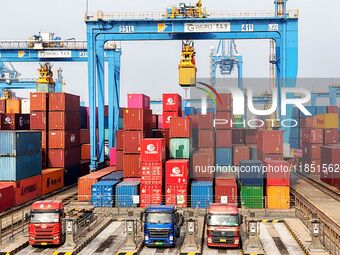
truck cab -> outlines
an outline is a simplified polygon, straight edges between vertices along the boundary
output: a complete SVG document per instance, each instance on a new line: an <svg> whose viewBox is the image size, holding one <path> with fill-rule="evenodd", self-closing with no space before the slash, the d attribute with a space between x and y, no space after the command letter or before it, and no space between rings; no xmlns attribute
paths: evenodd
<svg viewBox="0 0 340 255"><path fill-rule="evenodd" d="M144 244L148 247L174 247L176 244L176 239L180 237L180 231L183 224L183 216L177 210L174 206L149 206L141 215L142 222L144 223Z"/></svg>
<svg viewBox="0 0 340 255"><path fill-rule="evenodd" d="M29 244L33 246L46 245L61 245L64 241L65 237L64 232L65 227L62 220L65 215L63 202L59 201L47 201L38 201L32 204L31 210L27 216L29 223L28 227L29 237Z"/></svg>
<svg viewBox="0 0 340 255"><path fill-rule="evenodd" d="M220 204L211 204L206 217L207 239L207 246L210 247L240 248L241 244L240 227L243 221L242 217L239 213L238 209L236 205Z"/></svg>

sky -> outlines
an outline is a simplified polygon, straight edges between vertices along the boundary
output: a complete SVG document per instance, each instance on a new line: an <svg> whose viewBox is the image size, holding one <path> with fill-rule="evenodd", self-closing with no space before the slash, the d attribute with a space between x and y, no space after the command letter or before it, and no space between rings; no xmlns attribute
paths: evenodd
<svg viewBox="0 0 340 255"><path fill-rule="evenodd" d="M310 0L288 0L288 9L300 9L299 36L299 67L298 76L317 78L321 77L330 78L340 77L340 35L338 31L340 2L333 0L314 1ZM86 39L84 16L86 0L59 0L55 1L37 0L24 1L20 0L0 0L0 40L23 40L39 32L53 32L64 39L73 38L81 41ZM163 92L184 92L178 85L178 65L180 57L181 42L163 42L123 42L118 44L122 49L121 86L121 101L123 106L126 101L126 93L144 93L154 98L160 98ZM245 41L237 41L238 51L243 56L244 64L244 77L269 77L268 55L269 51L269 42L265 40L261 41L247 40ZM177 4L178 0L89 0L89 11L103 10L109 12L157 12L164 11L169 4ZM85 63L54 63L54 70L62 66L65 83L66 81L65 91L80 95L82 100L87 103L87 67ZM208 11L221 10L274 10L274 0L202 0ZM218 41L198 41L195 45L197 56L198 77L209 77L209 56L211 46L217 46ZM37 78L39 63L27 63L20 64L14 63L15 68L22 74L22 78ZM28 91L16 93L20 96L27 97ZM325 87L329 84L323 84L319 87ZM235 77L234 73L231 77Z"/></svg>

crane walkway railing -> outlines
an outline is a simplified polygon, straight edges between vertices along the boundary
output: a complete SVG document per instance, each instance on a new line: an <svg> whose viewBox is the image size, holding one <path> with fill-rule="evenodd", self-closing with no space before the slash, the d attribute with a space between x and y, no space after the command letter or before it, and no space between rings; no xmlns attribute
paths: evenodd
<svg viewBox="0 0 340 255"><path fill-rule="evenodd" d="M25 40L8 40L4 41L0 41L0 49L53 49L64 50L62 49L71 50L86 50L87 48L87 42L85 41L60 41L56 40L52 41L45 41Z"/></svg>
<svg viewBox="0 0 340 255"><path fill-rule="evenodd" d="M85 21L109 20L113 20L136 19L155 19L157 20L166 18L166 14L161 12L144 12L146 13L140 12L104 12L99 10L96 12L90 12L85 14ZM230 18L247 17L251 18L264 17L275 17L275 11L269 10L248 10L242 11L208 11L209 18ZM288 18L299 18L299 11L300 10L296 9L286 11ZM204 18L201 19L204 20Z"/></svg>

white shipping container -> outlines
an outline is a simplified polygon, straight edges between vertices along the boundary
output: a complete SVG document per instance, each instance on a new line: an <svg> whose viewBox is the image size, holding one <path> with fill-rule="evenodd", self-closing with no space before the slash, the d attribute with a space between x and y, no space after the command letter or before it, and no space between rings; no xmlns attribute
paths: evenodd
<svg viewBox="0 0 340 255"><path fill-rule="evenodd" d="M30 100L28 99L21 99L21 113L24 114L30 114Z"/></svg>

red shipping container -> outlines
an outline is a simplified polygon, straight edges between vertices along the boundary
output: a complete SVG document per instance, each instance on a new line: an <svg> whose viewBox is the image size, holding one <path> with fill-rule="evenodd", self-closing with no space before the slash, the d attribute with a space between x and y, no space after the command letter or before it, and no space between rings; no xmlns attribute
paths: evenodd
<svg viewBox="0 0 340 255"><path fill-rule="evenodd" d="M150 97L143 94L128 94L127 97L128 104L128 108L134 109L133 108L150 110Z"/></svg>
<svg viewBox="0 0 340 255"><path fill-rule="evenodd" d="M312 144L306 143L302 145L303 151L303 157L305 158L316 159L320 159L321 155L321 144Z"/></svg>
<svg viewBox="0 0 340 255"><path fill-rule="evenodd" d="M130 109L126 108L124 111L124 130L151 130L152 124L152 112L151 110L139 109Z"/></svg>
<svg viewBox="0 0 340 255"><path fill-rule="evenodd" d="M164 178L164 162L143 162L142 160L141 165L141 183L149 185L154 184L163 184Z"/></svg>
<svg viewBox="0 0 340 255"><path fill-rule="evenodd" d="M0 99L0 115L2 113L6 113L6 100L2 99Z"/></svg>
<svg viewBox="0 0 340 255"><path fill-rule="evenodd" d="M158 115L157 114L153 114L152 117L152 129L157 129L158 127Z"/></svg>
<svg viewBox="0 0 340 255"><path fill-rule="evenodd" d="M33 130L47 130L47 112L31 112L30 117L30 129Z"/></svg>
<svg viewBox="0 0 340 255"><path fill-rule="evenodd" d="M281 153L263 153L258 150L257 151L257 159L262 161L267 160L283 160L283 154Z"/></svg>
<svg viewBox="0 0 340 255"><path fill-rule="evenodd" d="M60 130L52 130L54 131L49 131L49 141L48 145L49 149L63 149L75 147L79 147L80 145L80 131L78 130L70 130L64 131Z"/></svg>
<svg viewBox="0 0 340 255"><path fill-rule="evenodd" d="M301 127L304 128L315 128L317 124L317 118L315 117L304 117L306 118L302 118L301 121Z"/></svg>
<svg viewBox="0 0 340 255"><path fill-rule="evenodd" d="M39 176L35 176L15 182L2 182L3 185L10 184L14 187L14 197L15 205L17 206L25 203L36 198L40 197L42 192L41 187L41 175L37 175Z"/></svg>
<svg viewBox="0 0 340 255"><path fill-rule="evenodd" d="M336 165L340 165L340 145L329 145L327 146L322 146L321 149L321 167L320 176L321 180L330 184L331 185L340 189L340 173L336 171L333 170L336 169Z"/></svg>
<svg viewBox="0 0 340 255"><path fill-rule="evenodd" d="M327 106L327 113L338 113L338 109L340 109L336 106Z"/></svg>
<svg viewBox="0 0 340 255"><path fill-rule="evenodd" d="M191 136L191 119L187 117L172 117L170 121L170 138L190 138Z"/></svg>
<svg viewBox="0 0 340 255"><path fill-rule="evenodd" d="M212 130L208 130L200 129L202 130L198 130L198 147L201 148L214 148L215 146L215 138L214 131Z"/></svg>
<svg viewBox="0 0 340 255"><path fill-rule="evenodd" d="M232 129L232 144L244 144L245 142L245 129Z"/></svg>
<svg viewBox="0 0 340 255"><path fill-rule="evenodd" d="M96 171L82 177L78 179L78 200L81 201L89 201L91 197L91 186L99 181L100 181L100 179L116 170L114 167L110 167L100 170Z"/></svg>
<svg viewBox="0 0 340 255"><path fill-rule="evenodd" d="M264 170L266 173L266 185L269 186L289 186L290 184L290 163L286 161L279 161L267 160L265 161L264 162Z"/></svg>
<svg viewBox="0 0 340 255"><path fill-rule="evenodd" d="M166 205L174 205L178 207L184 208L187 207L188 189L188 185L186 184L167 184L165 188L166 197L164 198L166 199L165 201Z"/></svg>
<svg viewBox="0 0 340 255"><path fill-rule="evenodd" d="M73 147L75 148L63 149L50 149L48 152L48 166L53 168L54 167L61 167L65 168L73 166L79 164L81 157L81 151L80 147Z"/></svg>
<svg viewBox="0 0 340 255"><path fill-rule="evenodd" d="M232 108L232 97L231 93L220 93L219 95L221 99L222 103L222 105L220 102L217 97L216 104L216 111L230 111Z"/></svg>
<svg viewBox="0 0 340 255"><path fill-rule="evenodd" d="M114 147L115 148L110 148L109 156L110 162L110 166L116 166L117 162L116 152L116 148Z"/></svg>
<svg viewBox="0 0 340 255"><path fill-rule="evenodd" d="M231 112L227 111L218 111L217 113L216 111L215 129L219 130L220 129L231 129Z"/></svg>
<svg viewBox="0 0 340 255"><path fill-rule="evenodd" d="M156 130L153 130L152 132L152 136L155 138L165 138L166 148L166 158L168 158L169 152L169 148L170 134L169 130L165 129L160 129Z"/></svg>
<svg viewBox="0 0 340 255"><path fill-rule="evenodd" d="M210 112L209 111L206 115L202 115L202 114L197 115L197 119L198 129L213 129L214 121L214 114Z"/></svg>
<svg viewBox="0 0 340 255"><path fill-rule="evenodd" d="M177 112L163 112L163 122L162 122L164 130L165 129L170 129L171 118L172 119L174 117L180 117L181 115L181 113Z"/></svg>
<svg viewBox="0 0 340 255"><path fill-rule="evenodd" d="M321 129L315 129L305 128L303 129L302 130L302 141L307 143L322 144L323 142L323 130Z"/></svg>
<svg viewBox="0 0 340 255"><path fill-rule="evenodd" d="M123 157L124 155L123 151L118 151L117 149L116 154L117 162L116 166L117 170L122 170L124 169L123 162Z"/></svg>
<svg viewBox="0 0 340 255"><path fill-rule="evenodd" d="M91 159L90 150L90 144L82 144L81 147L81 158L82 162L84 160L89 160Z"/></svg>
<svg viewBox="0 0 340 255"><path fill-rule="evenodd" d="M214 149L201 149L199 150L194 152L192 156L192 162L193 166L192 171L192 178L205 180L212 179L214 174L213 172L208 170L212 167L210 166L215 166L215 160Z"/></svg>
<svg viewBox="0 0 340 255"><path fill-rule="evenodd" d="M14 194L14 188L12 184L6 184L0 183L0 212L2 212L10 208L14 207L15 203Z"/></svg>
<svg viewBox="0 0 340 255"><path fill-rule="evenodd" d="M339 140L339 130L337 129L324 129L323 132L324 143L325 145L332 144L338 144Z"/></svg>
<svg viewBox="0 0 340 255"><path fill-rule="evenodd" d="M306 173L311 176L320 177L320 171L322 167L321 165L321 161L320 159L316 159L304 158L302 159L303 169L305 172Z"/></svg>
<svg viewBox="0 0 340 255"><path fill-rule="evenodd" d="M31 112L38 111L48 111L48 99L49 93L37 92L31 92L30 95L30 110Z"/></svg>
<svg viewBox="0 0 340 255"><path fill-rule="evenodd" d="M140 161L140 154L124 154L123 159L123 164L124 178L129 177L140 177L141 162Z"/></svg>
<svg viewBox="0 0 340 255"><path fill-rule="evenodd" d="M151 136L151 132L149 131L124 131L123 138L123 147L124 153L128 154L129 153L140 153L141 147L141 140L146 137Z"/></svg>
<svg viewBox="0 0 340 255"><path fill-rule="evenodd" d="M283 135L283 131L279 130L259 130L258 134L257 150L264 154L270 153L268 154L283 154L283 146L284 142Z"/></svg>
<svg viewBox="0 0 340 255"><path fill-rule="evenodd" d="M181 112L182 104L182 99L180 95L178 94L163 94L163 101L162 99L163 105L163 112Z"/></svg>
<svg viewBox="0 0 340 255"><path fill-rule="evenodd" d="M198 127L198 115L188 115L190 116L186 116L191 119L191 123L192 129L197 129Z"/></svg>
<svg viewBox="0 0 340 255"><path fill-rule="evenodd" d="M30 115L28 114L23 114L10 113L6 114L2 114L0 115L1 119L0 128L2 130L30 130Z"/></svg>
<svg viewBox="0 0 340 255"><path fill-rule="evenodd" d="M237 166L240 165L240 161L245 160L249 160L249 146L241 145L235 145L237 146L233 146L233 165Z"/></svg>
<svg viewBox="0 0 340 255"><path fill-rule="evenodd" d="M215 130L215 135L216 147L219 148L227 148L232 146L232 130Z"/></svg>
<svg viewBox="0 0 340 255"><path fill-rule="evenodd" d="M145 138L147 139L142 139L140 144L141 160L143 162L157 162L161 161L166 160L166 142L165 138Z"/></svg>
<svg viewBox="0 0 340 255"><path fill-rule="evenodd" d="M250 145L256 145L257 143L258 136L257 135L257 129L246 129L245 132L245 144Z"/></svg>
<svg viewBox="0 0 340 255"><path fill-rule="evenodd" d="M124 131L122 130L117 130L116 135L116 147L117 151L125 149L124 148L123 141L123 137Z"/></svg>
<svg viewBox="0 0 340 255"><path fill-rule="evenodd" d="M189 175L190 168L189 167L189 160L167 160L165 164L166 172L166 176L165 180L167 185L169 184L184 185L188 185Z"/></svg>
<svg viewBox="0 0 340 255"><path fill-rule="evenodd" d="M90 130L88 129L80 129L80 144L85 144L90 143Z"/></svg>
<svg viewBox="0 0 340 255"><path fill-rule="evenodd" d="M158 115L158 127L159 129L163 129L164 128L163 123L163 115Z"/></svg>
<svg viewBox="0 0 340 255"><path fill-rule="evenodd" d="M80 98L79 96L65 93L50 93L49 96L49 111L66 111L79 112L80 110Z"/></svg>
<svg viewBox="0 0 340 255"><path fill-rule="evenodd" d="M143 208L147 207L149 205L160 205L162 202L162 195L163 197L162 188L162 184L154 184L148 185L141 183L140 188L140 199L141 199L140 203L140 207Z"/></svg>
<svg viewBox="0 0 340 255"><path fill-rule="evenodd" d="M238 193L236 180L234 175L229 173L228 175L224 176L220 176L216 178L215 183L215 202L217 203L221 203L221 197L226 195L227 199L227 203L230 204L237 204Z"/></svg>
<svg viewBox="0 0 340 255"><path fill-rule="evenodd" d="M48 120L49 126L49 130L75 130L80 129L81 125L80 124L80 113L78 112L49 112Z"/></svg>

